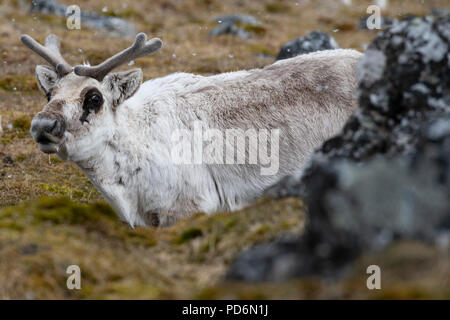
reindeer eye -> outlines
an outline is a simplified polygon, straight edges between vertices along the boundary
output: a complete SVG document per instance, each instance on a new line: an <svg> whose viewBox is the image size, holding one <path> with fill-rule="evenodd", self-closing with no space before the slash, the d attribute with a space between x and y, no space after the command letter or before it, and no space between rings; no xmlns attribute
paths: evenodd
<svg viewBox="0 0 450 320"><path fill-rule="evenodd" d="M95 88L92 88L86 93L84 97L83 108L83 114L80 120L82 123L87 122L87 118L90 113L97 113L100 109L103 103L103 98L99 90Z"/></svg>
<svg viewBox="0 0 450 320"><path fill-rule="evenodd" d="M98 109L102 104L103 102L102 96L99 93L95 92L91 94L86 96L86 103L90 109ZM96 111L98 110L94 110Z"/></svg>
<svg viewBox="0 0 450 320"><path fill-rule="evenodd" d="M94 106L98 106L102 103L102 99L98 94L94 94L90 99L89 103L93 105Z"/></svg>
<svg viewBox="0 0 450 320"><path fill-rule="evenodd" d="M92 111L96 113L98 112L100 108L103 103L103 98L99 90L95 88L93 88L86 93L83 106L83 109L88 111Z"/></svg>

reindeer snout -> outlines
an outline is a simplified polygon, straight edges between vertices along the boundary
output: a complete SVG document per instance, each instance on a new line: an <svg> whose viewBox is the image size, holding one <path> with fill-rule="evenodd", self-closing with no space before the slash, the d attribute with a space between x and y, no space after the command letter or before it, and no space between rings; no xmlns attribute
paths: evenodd
<svg viewBox="0 0 450 320"><path fill-rule="evenodd" d="M60 115L44 114L39 114L31 121L31 127L30 131L32 136L34 140L40 144L44 145L53 144L58 144L63 136L65 129L65 122Z"/></svg>

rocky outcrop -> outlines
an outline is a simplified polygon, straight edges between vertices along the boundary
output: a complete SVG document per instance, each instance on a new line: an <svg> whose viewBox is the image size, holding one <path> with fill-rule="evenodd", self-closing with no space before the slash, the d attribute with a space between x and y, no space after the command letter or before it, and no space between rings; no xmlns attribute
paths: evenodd
<svg viewBox="0 0 450 320"><path fill-rule="evenodd" d="M359 108L348 121L340 134L324 143L314 154L302 178L289 177L267 191L281 196L286 193L305 196L308 206L308 219L304 235L298 238L280 240L251 249L240 256L230 269L227 278L252 281L275 280L312 275L334 277L340 275L362 251L378 250L399 239L411 239L423 241L450 248L450 16L413 18L397 22L389 29L378 34L360 61L358 68L358 92Z"/></svg>
<svg viewBox="0 0 450 320"><path fill-rule="evenodd" d="M437 18L416 18L399 22L388 30L380 33L371 44L359 62L357 70L359 107L348 121L340 134L324 143L320 149L314 154L304 175L303 179L311 175L316 163L330 162L335 159L346 159L356 161L366 160L376 155L392 156L397 154L408 155L414 154L419 148L419 137L417 133L425 120L437 114L450 112L450 16Z"/></svg>

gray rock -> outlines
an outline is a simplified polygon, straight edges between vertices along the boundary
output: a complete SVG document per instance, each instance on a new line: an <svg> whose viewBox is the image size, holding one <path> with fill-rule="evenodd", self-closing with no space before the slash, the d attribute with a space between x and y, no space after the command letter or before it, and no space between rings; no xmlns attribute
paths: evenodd
<svg viewBox="0 0 450 320"><path fill-rule="evenodd" d="M218 23L241 23L253 26L259 26L263 24L258 20L252 16L248 15L241 14L239 15L234 15L222 16L218 17L213 20L214 21Z"/></svg>
<svg viewBox="0 0 450 320"><path fill-rule="evenodd" d="M209 32L209 36L216 36L220 35L229 34L237 36L243 39L248 39L250 38L250 34L243 29L239 27L237 27L234 23L230 22L224 22Z"/></svg>
<svg viewBox="0 0 450 320"><path fill-rule="evenodd" d="M371 44L359 62L357 70L359 107L346 124L341 133L324 144L315 156L330 158L346 158L358 161L364 160L378 154L390 155L414 153L418 142L416 133L424 119L437 113L450 113L450 84L449 41L441 31L441 27L449 23L450 17L438 18L426 17L398 22L392 28L380 33Z"/></svg>
<svg viewBox="0 0 450 320"><path fill-rule="evenodd" d="M324 50L335 49L339 48L336 42L332 37L325 33L320 31L315 31L310 33L306 36L295 39L285 44L281 49L276 58L276 60L280 60L290 58L302 54L318 51Z"/></svg>
<svg viewBox="0 0 450 320"><path fill-rule="evenodd" d="M209 36L216 36L225 34L229 34L237 36L243 39L247 39L250 38L250 34L242 28L237 26L236 23L239 23L243 25L259 26L263 24L255 18L251 16L247 15L230 15L228 16L223 16L215 18L216 19L212 20L220 24L209 32Z"/></svg>
<svg viewBox="0 0 450 320"><path fill-rule="evenodd" d="M96 29L104 30L114 36L122 37L132 39L136 34L136 29L134 25L120 18L104 16L99 14L82 11L80 13L81 25ZM63 17L73 15L73 12L66 15L68 6L59 3L53 0L33 0L31 3L30 12L38 12L46 14L52 14Z"/></svg>
<svg viewBox="0 0 450 320"><path fill-rule="evenodd" d="M255 247L241 254L228 272L228 279L252 281L283 280L293 277L316 275L324 277L334 277L342 275L351 265L353 260L363 252L382 249L396 239L412 239L450 247L450 85L449 42L445 31L450 20L450 16L415 18L398 22L389 29L378 34L359 63L358 72L359 87L358 92L359 108L346 124L341 133L324 143L322 147L314 153L302 178L288 177L269 190L273 194L305 195L308 206L308 216L305 233L301 237L281 240Z"/></svg>
<svg viewBox="0 0 450 320"><path fill-rule="evenodd" d="M260 245L243 252L232 265L227 274L227 279L251 281L280 281L295 277L316 276L332 279L342 276L351 268L353 260L364 252L379 250L394 241L401 239L418 240L450 248L450 114L444 118L439 117L423 124L420 135L421 147L414 156L375 157L367 161L358 163L350 160L342 159L331 162L315 162L314 174L306 180L308 211L308 219L304 235L298 238L279 239L267 244Z"/></svg>
<svg viewBox="0 0 450 320"><path fill-rule="evenodd" d="M422 120L435 113L450 112L450 39L445 31L449 25L450 17L435 17L415 18L395 23L392 28L379 33L359 62L357 70L359 107L346 123L341 133L325 142L313 155L303 175L307 176L315 161L329 161L340 158L362 161L379 154L390 155L413 153L417 149L418 137L415 133L419 130ZM304 187L299 177L291 177L289 196L304 196ZM286 188L284 180L270 188L270 195L281 197Z"/></svg>

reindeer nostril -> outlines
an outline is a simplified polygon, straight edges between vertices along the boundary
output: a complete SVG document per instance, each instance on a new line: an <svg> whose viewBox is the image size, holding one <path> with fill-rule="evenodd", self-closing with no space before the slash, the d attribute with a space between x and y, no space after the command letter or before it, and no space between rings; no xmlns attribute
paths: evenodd
<svg viewBox="0 0 450 320"><path fill-rule="evenodd" d="M47 136L43 134L39 134L36 139L36 143L37 142L41 144L50 144L52 141L48 138L47 137Z"/></svg>
<svg viewBox="0 0 450 320"><path fill-rule="evenodd" d="M31 128L31 133L36 142L42 144L57 143L61 137L64 131L64 125L59 123L58 119L39 118L32 121Z"/></svg>

